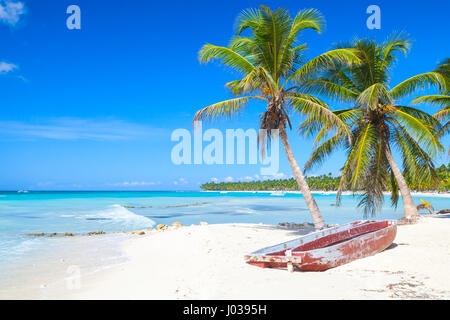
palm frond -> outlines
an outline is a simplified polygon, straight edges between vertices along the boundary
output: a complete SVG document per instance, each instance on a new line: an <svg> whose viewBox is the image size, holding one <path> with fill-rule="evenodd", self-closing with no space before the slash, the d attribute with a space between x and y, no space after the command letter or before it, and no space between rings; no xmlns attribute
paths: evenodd
<svg viewBox="0 0 450 320"><path fill-rule="evenodd" d="M357 97L356 102L359 106L366 107L370 109L376 109L379 105L390 104L392 101L387 89L387 85L383 83L375 83L366 89Z"/></svg>
<svg viewBox="0 0 450 320"><path fill-rule="evenodd" d="M209 44L203 46L199 52L199 61L202 63L206 63L214 59L219 59L225 65L229 67L237 70L245 74L250 73L255 68L254 65L245 58L236 52L229 48L225 47L221 47Z"/></svg>
<svg viewBox="0 0 450 320"><path fill-rule="evenodd" d="M410 135L407 129L404 126L398 125L393 129L392 135L394 144L399 150L403 160L404 173L406 180L413 181L416 186L423 185L429 185L436 184L438 181L433 162L433 160L427 152L423 150L418 141L415 140L413 136Z"/></svg>
<svg viewBox="0 0 450 320"><path fill-rule="evenodd" d="M290 33L288 39L295 39L302 30L307 29L312 29L321 34L325 26L325 20L321 13L315 9L305 9L298 12L293 21Z"/></svg>
<svg viewBox="0 0 450 320"><path fill-rule="evenodd" d="M447 121L444 125L443 124L438 132L437 132L436 136L439 140L441 138L448 133L450 133L450 121ZM449 149L449 153L450 155L450 151Z"/></svg>
<svg viewBox="0 0 450 320"><path fill-rule="evenodd" d="M411 104L417 105L418 104L427 103L438 106L443 107L450 107L450 95L424 95L426 96L421 96L417 97L411 101Z"/></svg>
<svg viewBox="0 0 450 320"><path fill-rule="evenodd" d="M245 30L249 28L253 30L258 28L260 25L262 17L261 16L261 11L258 9L248 9L243 11L237 19L235 24L236 34L239 35Z"/></svg>
<svg viewBox="0 0 450 320"><path fill-rule="evenodd" d="M382 46L382 50L381 54L382 58L382 68L389 68L396 60L396 53L401 52L406 56L411 46L411 41L406 34L402 33L394 33L388 38Z"/></svg>
<svg viewBox="0 0 450 320"><path fill-rule="evenodd" d="M312 94L325 96L334 100L342 102L352 102L358 97L358 93L353 91L345 86L338 84L327 79L306 79L300 87L306 92Z"/></svg>
<svg viewBox="0 0 450 320"><path fill-rule="evenodd" d="M330 154L338 148L342 143L345 139L345 135L338 133L320 145L314 148L312 153L310 157L306 163L304 167L304 173L310 170L314 167L322 164Z"/></svg>
<svg viewBox="0 0 450 320"><path fill-rule="evenodd" d="M324 70L328 67L335 65L337 63L348 65L351 64L359 63L360 60L355 49L343 48L341 49L337 49L326 52L312 59L294 72L288 79L287 78L285 83L292 80L297 83L300 83L306 79L310 78L319 72Z"/></svg>
<svg viewBox="0 0 450 320"><path fill-rule="evenodd" d="M434 127L430 124L416 117L404 108L394 108L392 116L393 118L404 126L419 143L423 143L427 151L430 155L435 156L444 149L436 136L436 131Z"/></svg>
<svg viewBox="0 0 450 320"><path fill-rule="evenodd" d="M377 140L377 134L375 128L369 123L368 123L356 142L352 153L349 158L352 164L352 169L351 188L354 190L358 190L365 187L361 183L361 178L370 162L371 155L374 150L374 145Z"/></svg>
<svg viewBox="0 0 450 320"><path fill-rule="evenodd" d="M338 131L345 132L351 138L351 132L346 123L330 109L324 102L317 98L313 96L307 94L297 93L293 93L287 97L293 109L303 114L308 116L308 118L324 125L326 124L329 128L334 128Z"/></svg>
<svg viewBox="0 0 450 320"><path fill-rule="evenodd" d="M426 89L426 88L434 85L438 87L440 91L446 91L446 82L445 78L441 73L435 72L429 72L414 76L402 82L393 88L389 92L394 99L398 99L411 94L415 92L418 88Z"/></svg>
<svg viewBox="0 0 450 320"><path fill-rule="evenodd" d="M229 118L234 114L241 112L243 107L247 104L250 99L260 99L267 100L263 97L259 96L244 96L246 97L241 97L224 101L211 105L200 110L195 114L193 121L195 123L202 120L209 120L225 116Z"/></svg>

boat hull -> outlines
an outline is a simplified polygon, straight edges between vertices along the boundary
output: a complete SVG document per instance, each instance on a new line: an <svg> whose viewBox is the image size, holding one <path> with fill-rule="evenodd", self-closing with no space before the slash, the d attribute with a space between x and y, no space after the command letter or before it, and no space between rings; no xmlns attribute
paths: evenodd
<svg viewBox="0 0 450 320"><path fill-rule="evenodd" d="M342 265L358 259L373 255L386 249L392 244L395 238L397 229L396 221L359 221L307 235L303 237L281 244L259 250L245 257L246 260L249 264L265 268L285 268L290 265L295 269L303 271L322 271Z"/></svg>

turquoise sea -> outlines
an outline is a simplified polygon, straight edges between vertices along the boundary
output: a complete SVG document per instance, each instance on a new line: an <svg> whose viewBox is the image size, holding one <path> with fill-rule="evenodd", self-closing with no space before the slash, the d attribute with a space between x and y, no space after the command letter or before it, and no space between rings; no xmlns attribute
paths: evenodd
<svg viewBox="0 0 450 320"><path fill-rule="evenodd" d="M46 238L32 237L25 235L31 233L61 233L70 232L79 234L93 231L120 232L152 227L156 224L169 224L178 221L185 225L198 224L201 220L211 224L218 223L255 223L276 224L283 222L313 222L300 194L272 195L268 193L254 193L250 192L234 193L204 192L30 192L26 193L10 192L0 192L0 268L11 265L17 260L65 242L64 238ZM328 224L339 224L363 218L363 212L356 209L357 198L349 195L344 196L340 207L334 207L335 195L315 193L315 198ZM386 196L384 208L374 219L397 219L403 216L401 202L396 210L390 207L390 199ZM413 198L418 204L420 199L430 201L436 210L450 208L450 198L421 196Z"/></svg>

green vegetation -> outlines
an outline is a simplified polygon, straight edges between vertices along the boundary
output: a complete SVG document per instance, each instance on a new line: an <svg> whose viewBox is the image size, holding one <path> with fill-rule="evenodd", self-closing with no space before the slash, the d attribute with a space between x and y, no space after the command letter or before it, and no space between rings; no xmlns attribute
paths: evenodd
<svg viewBox="0 0 450 320"><path fill-rule="evenodd" d="M445 76L446 80L446 90L442 94L421 96L415 99L410 103L415 104L427 103L442 108L438 112L433 115L433 117L441 121L442 121L442 127L436 136L441 137L450 132L450 58L446 58L434 71L439 73Z"/></svg>
<svg viewBox="0 0 450 320"><path fill-rule="evenodd" d="M440 182L438 189L440 191L450 191L450 162L447 166L443 165L442 165L436 169Z"/></svg>
<svg viewBox="0 0 450 320"><path fill-rule="evenodd" d="M211 191L215 190L240 191L253 191L257 190L266 191L298 191L298 185L294 177L289 179L270 180L243 182L224 182L216 183L212 182L201 185L201 189ZM323 175L315 177L306 177L307 182L311 190L323 190L328 191L337 190L339 183L340 177L332 177L331 173L328 175Z"/></svg>
<svg viewBox="0 0 450 320"><path fill-rule="evenodd" d="M208 191L298 191L298 184L294 178L288 179L255 181L241 182L223 182L215 183L213 182L202 184L200 189ZM332 177L331 172L327 175L325 175L306 177L307 182L311 190L318 191L337 191L339 187L341 177ZM411 183L408 184L411 189L417 191L429 191L433 190L442 191L450 191L450 163L447 165L441 165L436 171L440 180L438 187L430 186L418 186Z"/></svg>

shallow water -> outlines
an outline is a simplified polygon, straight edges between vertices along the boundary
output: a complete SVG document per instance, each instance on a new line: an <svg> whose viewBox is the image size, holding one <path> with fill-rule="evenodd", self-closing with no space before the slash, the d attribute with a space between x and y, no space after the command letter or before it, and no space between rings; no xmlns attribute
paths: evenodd
<svg viewBox="0 0 450 320"><path fill-rule="evenodd" d="M59 233L70 232L78 234L102 230L106 232L117 231L127 231L152 227L156 224L169 224L178 221L185 225L197 224L201 221L212 223L254 223L277 224L281 222L313 222L301 195L297 194L288 194L281 196L276 196L266 193L172 192L31 192L27 193L7 192L0 192L0 271L17 262L37 254L48 255L50 249L55 250L66 242L61 238L48 238L32 237L25 235L31 233ZM343 196L341 206L335 207L335 195L314 194L327 224L339 224L363 218L363 211L356 209L358 198L351 196ZM374 219L397 219L402 217L403 213L401 202L396 210L390 207L390 199L386 197L383 209ZM426 197L413 197L417 204L420 199L430 201L436 210L450 208L450 198Z"/></svg>

